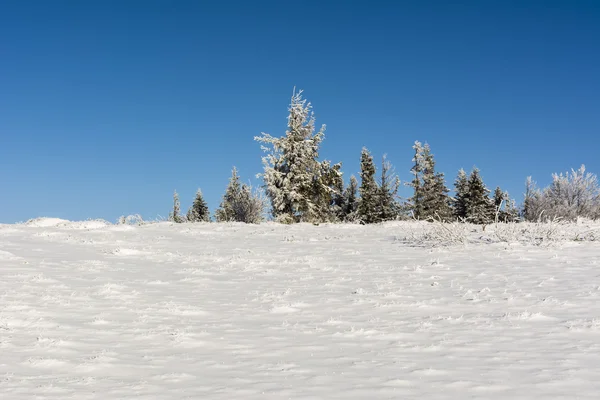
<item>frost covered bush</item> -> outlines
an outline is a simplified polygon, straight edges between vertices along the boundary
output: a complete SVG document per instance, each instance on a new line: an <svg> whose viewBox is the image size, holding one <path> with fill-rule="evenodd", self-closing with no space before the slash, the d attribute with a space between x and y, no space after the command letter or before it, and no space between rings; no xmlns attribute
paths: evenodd
<svg viewBox="0 0 600 400"><path fill-rule="evenodd" d="M119 225L142 225L146 223L140 214L132 214L134 215L120 216L117 223Z"/></svg>
<svg viewBox="0 0 600 400"><path fill-rule="evenodd" d="M524 218L528 221L541 221L559 218L564 221L575 221L580 217L596 220L600 218L600 187L596 175L586 171L583 165L577 170L572 170L564 174L552 174L552 184L542 190L538 189L534 181L529 177L526 183L526 190L523 211Z"/></svg>

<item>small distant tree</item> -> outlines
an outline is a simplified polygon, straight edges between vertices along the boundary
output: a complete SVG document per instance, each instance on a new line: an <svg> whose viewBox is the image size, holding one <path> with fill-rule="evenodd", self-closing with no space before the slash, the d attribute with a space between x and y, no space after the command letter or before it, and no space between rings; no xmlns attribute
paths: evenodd
<svg viewBox="0 0 600 400"><path fill-rule="evenodd" d="M355 176L351 175L349 185L345 189L343 195L342 216L343 214L342 220L346 222L353 222L357 220L358 216L359 199L358 194L358 182Z"/></svg>
<svg viewBox="0 0 600 400"><path fill-rule="evenodd" d="M426 143L423 147L422 159L423 165L421 171L422 175L421 177L422 181L421 186L422 196L421 218L426 219L431 219L447 221L452 219L452 211L450 205L450 199L448 195L449 191L445 183L444 174L435 171L435 161L429 145Z"/></svg>
<svg viewBox="0 0 600 400"><path fill-rule="evenodd" d="M452 219L452 211L450 205L450 200L443 173L439 173L435 171L435 161L429 145L427 143L423 145L417 140L412 148L416 151L413 160L414 164L411 170L414 177L410 185L413 187L414 193L410 201L412 208L412 213L414 218L426 220L441 220L446 221Z"/></svg>
<svg viewBox="0 0 600 400"><path fill-rule="evenodd" d="M187 213L187 220L190 222L210 222L210 213L206 202L203 197L202 193L199 188L196 193L194 201L192 205L189 209Z"/></svg>
<svg viewBox="0 0 600 400"><path fill-rule="evenodd" d="M360 172L361 184L359 189L360 197L357 213L358 213L358 219L364 224L369 224L379 222L378 209L378 187L375 178L376 171L372 156L366 148L363 148L361 154Z"/></svg>
<svg viewBox="0 0 600 400"><path fill-rule="evenodd" d="M169 215L169 221L170 221L177 223L181 223L185 222L185 220L180 214L180 202L178 193L174 190L173 201L173 208Z"/></svg>
<svg viewBox="0 0 600 400"><path fill-rule="evenodd" d="M409 206L414 219L418 219L422 218L424 213L423 210L423 191L422 174L425 167L425 162L423 155L424 150L421 142L415 141L413 147L414 151L413 164L411 171L413 178L409 184L413 189L413 195L409 200Z"/></svg>
<svg viewBox="0 0 600 400"><path fill-rule="evenodd" d="M399 205L397 199L397 195L400 185L400 179L396 174L391 163L387 159L385 154L382 159L382 165L380 179L377 196L378 204L378 221L388 221L397 219L399 212Z"/></svg>
<svg viewBox="0 0 600 400"><path fill-rule="evenodd" d="M236 201L239 201L241 194L241 184L236 167L233 167L232 171L232 175L230 179L224 195L218 209L215 212L215 218L217 222L236 221L235 206Z"/></svg>
<svg viewBox="0 0 600 400"><path fill-rule="evenodd" d="M530 175L526 180L525 187L524 200L522 210L522 216L524 220L533 222L541 218L543 211L547 208L541 191L537 186L537 185Z"/></svg>
<svg viewBox="0 0 600 400"><path fill-rule="evenodd" d="M494 219L495 213L493 201L489 197L490 192L484 184L478 169L474 168L470 174L468 183L469 191L467 206L467 220L476 224L490 224Z"/></svg>
<svg viewBox="0 0 600 400"><path fill-rule="evenodd" d="M232 175L219 207L215 213L216 222L234 222L259 223L264 220L265 201L261 194L253 191L250 186L241 184L237 170L234 166L232 170Z"/></svg>
<svg viewBox="0 0 600 400"><path fill-rule="evenodd" d="M454 184L455 188L455 194L453 200L452 198L453 214L454 218L460 221L466 220L467 216L467 206L469 199L469 188L468 177L465 171L461 168L458 173L457 177Z"/></svg>

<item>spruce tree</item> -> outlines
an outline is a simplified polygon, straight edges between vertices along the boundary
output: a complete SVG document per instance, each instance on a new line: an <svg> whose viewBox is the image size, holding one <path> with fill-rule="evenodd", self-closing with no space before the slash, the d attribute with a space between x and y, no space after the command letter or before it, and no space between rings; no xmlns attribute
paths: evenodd
<svg viewBox="0 0 600 400"><path fill-rule="evenodd" d="M265 184L266 193L271 203L272 213L277 220L288 223L307 221L316 222L329 213L324 211L325 205L329 208L329 203L331 199L332 187L337 175L341 176L340 164L331 166L329 162L318 162L319 148L324 138L325 125L315 134L315 119L311 109L311 104L302 98L302 91L293 94L289 108L288 125L285 136L277 138L265 133L254 139L263 144L262 149L268 153L263 159L264 169L263 177Z"/></svg>
<svg viewBox="0 0 600 400"><path fill-rule="evenodd" d="M236 167L233 167L231 177L219 207L215 213L215 218L217 222L222 222L235 221L235 202L241 197L241 184Z"/></svg>
<svg viewBox="0 0 600 400"><path fill-rule="evenodd" d="M209 210L207 204L204 199L202 193L200 189L198 189L193 203L189 209L187 213L187 220L190 222L210 222L210 215Z"/></svg>
<svg viewBox="0 0 600 400"><path fill-rule="evenodd" d="M454 184L455 188L455 195L452 202L454 219L455 218L460 221L465 221L467 218L467 204L469 200L469 186L468 177L465 171L461 168L458 173L457 177Z"/></svg>
<svg viewBox="0 0 600 400"><path fill-rule="evenodd" d="M382 166L377 196L378 204L378 221L386 221L395 220L399 214L399 205L397 201L397 195L400 185L400 179L395 173L391 164L384 154L382 161Z"/></svg>
<svg viewBox="0 0 600 400"><path fill-rule="evenodd" d="M174 190L173 201L173 210L170 212L169 217L169 221L171 221L177 223L182 223L184 222L184 218L180 215L180 202L178 193Z"/></svg>
<svg viewBox="0 0 600 400"><path fill-rule="evenodd" d="M351 175L349 184L344 191L343 198L343 216L342 220L346 222L352 222L356 221L357 217L357 212L359 204L358 191L358 182L355 176Z"/></svg>
<svg viewBox="0 0 600 400"><path fill-rule="evenodd" d="M234 222L257 223L262 222L264 218L263 211L265 207L263 199L257 194L252 192L252 188L245 184L241 184L236 168L234 167L232 171L232 175L219 207L215 213L215 219L219 222Z"/></svg>
<svg viewBox="0 0 600 400"><path fill-rule="evenodd" d="M378 187L375 178L376 171L372 156L366 148L363 148L361 154L360 172L361 184L359 189L360 197L358 208L358 218L363 224L367 224L379 222L378 207Z"/></svg>
<svg viewBox="0 0 600 400"><path fill-rule="evenodd" d="M414 219L420 219L423 214L423 192L421 175L424 168L423 147L419 141L415 141L413 148L415 152L413 159L413 166L410 171L413 175L413 179L409 185L413 188L414 194L409 200L409 205Z"/></svg>
<svg viewBox="0 0 600 400"><path fill-rule="evenodd" d="M445 184L444 175L435 171L435 162L429 145L425 144L422 149L422 153L421 157L422 161L420 190L421 188L421 205L419 218L423 219L449 221L452 216L452 211L450 205L450 200L448 196L449 191Z"/></svg>
<svg viewBox="0 0 600 400"><path fill-rule="evenodd" d="M489 197L490 192L483 182L478 169L474 168L470 174L468 183L469 193L467 204L467 221L477 224L488 224L492 222L495 214L493 201Z"/></svg>
<svg viewBox="0 0 600 400"><path fill-rule="evenodd" d="M504 214L505 222L518 222L519 218L519 212L515 200L510 197L508 192L504 192L505 205L504 208Z"/></svg>
<svg viewBox="0 0 600 400"><path fill-rule="evenodd" d="M496 187L493 197L493 203L495 214L495 218L497 214L498 221L502 222L506 222L506 217L504 213L505 201L506 201L505 197L505 193L502 191L500 187Z"/></svg>

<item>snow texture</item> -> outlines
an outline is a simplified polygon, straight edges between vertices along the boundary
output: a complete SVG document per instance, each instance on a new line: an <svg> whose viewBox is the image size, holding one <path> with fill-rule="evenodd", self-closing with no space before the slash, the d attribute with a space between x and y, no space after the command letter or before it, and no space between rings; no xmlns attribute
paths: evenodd
<svg viewBox="0 0 600 400"><path fill-rule="evenodd" d="M492 225L485 232L491 240L483 240L481 228L473 232L468 224L466 245L432 247L415 240L426 225L406 222L363 226L359 225L193 224L156 223L138 226L111 225L101 221L71 222L54 219L38 219L24 224L0 225L0 396L3 400L40 398L49 399L374 399L596 399L600 386L600 246L598 241L559 240L546 246L495 240Z"/></svg>

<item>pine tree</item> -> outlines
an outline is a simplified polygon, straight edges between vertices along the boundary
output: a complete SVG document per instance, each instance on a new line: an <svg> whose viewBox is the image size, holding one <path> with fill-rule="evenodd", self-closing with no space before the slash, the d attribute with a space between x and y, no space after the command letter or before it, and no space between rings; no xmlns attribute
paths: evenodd
<svg viewBox="0 0 600 400"><path fill-rule="evenodd" d="M169 215L169 221L171 221L177 223L182 223L184 222L184 218L180 215L180 202L178 193L174 190L173 201L173 209L171 213Z"/></svg>
<svg viewBox="0 0 600 400"><path fill-rule="evenodd" d="M209 210L207 204L204 199L202 193L200 189L198 189L193 203L189 209L187 213L187 220L190 222L210 222L210 215Z"/></svg>
<svg viewBox="0 0 600 400"><path fill-rule="evenodd" d="M422 159L421 176L422 180L420 184L421 194L421 213L419 218L423 219L449 221L452 216L452 211L450 205L450 200L448 196L449 191L445 184L444 175L435 171L435 162L429 145L425 144L422 149L422 154L420 158Z"/></svg>
<svg viewBox="0 0 600 400"><path fill-rule="evenodd" d="M335 222L343 222L345 219L345 192L344 183L341 175L335 179L333 185L333 190L330 211L331 216L330 219Z"/></svg>
<svg viewBox="0 0 600 400"><path fill-rule="evenodd" d="M461 168L458 173L457 179L456 179L454 184L455 188L455 195L452 202L454 219L455 218L460 221L466 220L467 216L467 204L469 200L469 190L468 177L465 171Z"/></svg>
<svg viewBox="0 0 600 400"><path fill-rule="evenodd" d="M264 220L264 211L265 206L264 201L260 195L253 193L251 187L240 183L240 179L236 168L232 168L232 175L219 207L215 213L215 219L219 222L234 222L259 223Z"/></svg>
<svg viewBox="0 0 600 400"><path fill-rule="evenodd" d="M342 220L346 222L352 222L356 221L357 217L357 213L359 204L358 191L358 182L355 176L351 175L349 184L344 191L343 198L343 216Z"/></svg>
<svg viewBox="0 0 600 400"><path fill-rule="evenodd" d="M378 204L378 221L386 221L395 220L399 214L399 205L397 201L397 195L400 185L400 179L395 173L392 164L387 160L384 154L382 161L382 166L377 196Z"/></svg>
<svg viewBox="0 0 600 400"><path fill-rule="evenodd" d="M488 224L492 222L495 214L493 201L489 197L490 192L483 182L478 169L474 168L470 174L468 183L469 191L467 206L467 221L477 224Z"/></svg>
<svg viewBox="0 0 600 400"><path fill-rule="evenodd" d="M507 218L504 210L506 199L505 194L500 187L496 187L493 198L493 203L496 215L497 220L501 222L506 222Z"/></svg>
<svg viewBox="0 0 600 400"><path fill-rule="evenodd" d="M413 188L414 194L409 200L409 205L414 219L421 219L423 215L423 192L421 175L424 167L423 148L421 142L415 141L413 148L415 152L413 159L413 166L410 171L413 175L413 179L409 185Z"/></svg>
<svg viewBox="0 0 600 400"><path fill-rule="evenodd" d="M241 184L236 167L233 167L231 177L219 207L215 213L215 218L217 222L222 222L235 221L235 202L241 197Z"/></svg>
<svg viewBox="0 0 600 400"><path fill-rule="evenodd" d="M372 156L366 148L363 148L361 154L361 173L360 171L361 184L359 189L360 197L358 208L358 218L363 224L367 224L379 222L378 207L378 187L375 178L376 171Z"/></svg>
<svg viewBox="0 0 600 400"><path fill-rule="evenodd" d="M413 188L414 192L413 196L410 200L411 210L414 218L426 220L441 220L446 221L452 219L452 211L450 205L450 200L445 182L444 175L435 171L435 161L429 145L427 143L423 145L417 140L413 147L415 154L413 158L414 166L410 169L414 177L410 184Z"/></svg>
<svg viewBox="0 0 600 400"><path fill-rule="evenodd" d="M277 138L265 133L254 139L263 144L262 149L269 153L263 158L264 170L263 177L265 184L266 193L271 203L272 213L277 220L286 223L308 221L315 222L324 218L326 203L328 209L332 190L332 185L335 180L335 175L341 175L339 163L331 167L330 162L318 162L319 147L324 138L325 125L315 134L315 119L311 109L311 104L302 98L302 91L293 94L289 108L288 125L285 136Z"/></svg>
<svg viewBox="0 0 600 400"><path fill-rule="evenodd" d="M508 192L504 192L505 205L504 208L504 214L505 222L519 222L519 212L515 200L510 197Z"/></svg>

